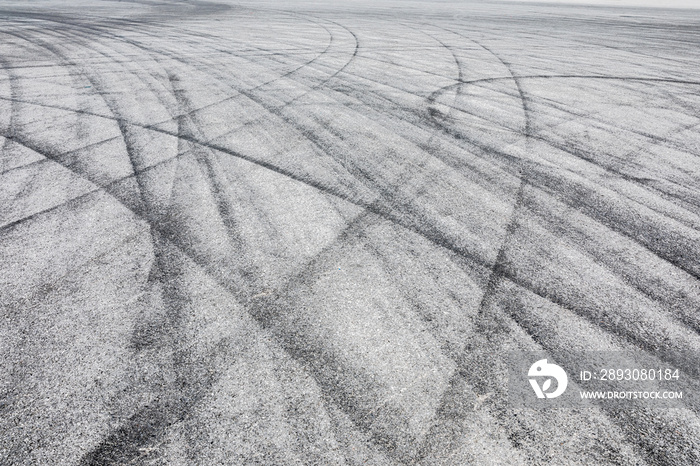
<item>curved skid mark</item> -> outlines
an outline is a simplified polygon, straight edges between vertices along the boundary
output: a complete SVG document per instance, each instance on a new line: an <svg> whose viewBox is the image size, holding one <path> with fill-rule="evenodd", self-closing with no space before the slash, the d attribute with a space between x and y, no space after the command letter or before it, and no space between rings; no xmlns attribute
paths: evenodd
<svg viewBox="0 0 700 466"><path fill-rule="evenodd" d="M357 201L352 199L348 195L344 194L321 183L316 182L282 167L277 166L271 163L264 161L235 152L225 147L216 144L212 144L192 138L184 138L185 140L217 150L258 165L262 167L301 182L339 198L358 205ZM470 141L476 147L480 147L489 154L497 156L517 165L521 164L521 159L515 157L491 147L483 147L476 141ZM128 124L163 133L177 138L178 134L149 125L143 125L133 122L129 122ZM644 246L636 237L631 236L627 233L621 233L634 241ZM76 111L73 109L58 106L44 105L43 106L59 108L70 111ZM90 112L81 112L104 118L114 118ZM531 161L529 163L532 167L538 167L538 163ZM652 251L663 259L668 261L668 258L658 254L657 251ZM541 170L549 170L552 168L542 165ZM43 105L27 101L23 102L35 105ZM574 207L580 210L580 206L572 205ZM697 278L697 277L692 271L690 273Z"/></svg>
<svg viewBox="0 0 700 466"><path fill-rule="evenodd" d="M31 40L20 34L4 31L0 31L24 40L32 44L40 47L48 51L57 57L61 62L66 64L69 70L70 68L80 70L80 75L86 79L97 92L112 114L112 121L116 122L127 151L127 155L133 174L139 173L139 164L136 158L137 154L133 146L129 133L128 126L116 107L113 101L105 97L105 93L101 92L102 87L96 78L88 73L79 65L73 61L63 53L59 51L57 47L41 40ZM139 191L140 203L145 206L145 201L143 193L145 188L140 177L136 175L136 180Z"/></svg>
<svg viewBox="0 0 700 466"><path fill-rule="evenodd" d="M400 228L419 234L439 247L445 248L453 253L452 257L456 260L466 259L468 265L460 264L464 267L478 267L490 269L490 275L482 301L481 307L486 308L485 301L490 289L493 294L499 284L505 282L515 284L520 287L534 292L535 294L577 314L581 314L581 309L576 308L575 304L568 304L572 309L567 308L567 303L562 303L556 294L549 293L547 290L533 289L537 286L522 279L518 280L505 264L505 251L509 241L515 233L517 225L516 216L518 207L523 203L523 190L531 188L545 191L551 187L556 187L558 180L556 175L551 174L551 168L534 162L528 162L504 153L491 153L494 155L510 162L517 170L508 169L518 174L524 172L528 174L527 179L521 182L516 197L516 203L506 229L506 234L497 256L495 263L489 264L482 258L470 256L466 248L458 246L454 239L435 228L429 226L417 225L409 218L394 210L398 202L389 195L384 194L383 201L392 201L387 203L374 200L358 199L354 196L336 187L314 181L304 174L300 174L264 161L257 160L253 157L246 157L241 154L202 140L202 136L194 130L179 131L174 136L183 141L212 152L220 152L249 162L310 186L326 194L346 201L363 208L365 218L370 217L375 220L380 219L388 221ZM167 230L160 231L156 229L154 233L165 236L164 241L173 243L178 250L191 259L219 281L221 277L220 271L189 249L187 243L182 243L174 232ZM94 452L84 457L84 461L90 462L100 462L95 458L102 459L109 458L110 444L113 440L122 441L126 438L129 439L127 449L139 444L139 440L132 437L129 430L121 433L117 432L104 443ZM300 360L307 367L312 367L311 371L317 379L321 379L321 383L326 382L313 368L315 353L307 353L285 340L288 336L283 328L279 336L286 350L294 355L295 359ZM567 183L580 191L589 198L590 202L582 206L576 206L586 215L595 220L599 218L599 213L589 211L591 205L595 203L597 193L588 190L587 186L574 180L566 180ZM149 413L142 416L137 414L131 421L131 428L139 423L155 421L154 425L161 429L163 425L172 420L172 417L160 418L158 413ZM610 324L603 329L614 334L619 334L645 349L649 349L648 342L641 340L640 344L639 336L632 333L624 334L625 329ZM264 321L270 323L269 317L275 317L274 310L266 309L255 309L249 305L248 310L262 326ZM363 182L373 184L372 177L363 167L344 164L350 172ZM194 114L197 110L185 110L191 106L186 100L180 100L180 107L185 107L183 116L179 118L185 123L189 120L191 115L194 120ZM330 398L341 397L337 404L342 407L348 401L341 398L342 391L332 386L326 393ZM508 315L536 340L536 336L523 320L516 315ZM152 169L157 165L146 167L136 167L133 174L126 177L125 180L134 176L138 178L140 174ZM206 157L201 158L205 170L209 170L210 178L216 190L216 182L213 178L214 171L207 163ZM132 125L119 115L104 116L99 115L98 116L121 122L120 124ZM151 127L154 125L133 125L166 134L173 135L173 133ZM220 283L222 287L239 294L243 294L240 289L231 284L225 285ZM527 108L524 95L518 84L518 89L527 118ZM293 120L288 118L284 122L299 129L303 127ZM324 148L323 142L308 139L323 152ZM23 219L0 229L0 234L7 229L28 219ZM524 130L526 139L531 138L529 121ZM323 85L346 68L352 60L352 57L346 65L322 84ZM22 101L12 94L8 100L15 103ZM28 141L24 141L20 138L19 144L26 143L28 148L32 143ZM658 255L658 249L647 246L649 250ZM356 419L357 424L362 426L366 423L361 419ZM49 152L46 156L60 159L60 155L53 155ZM184 154L179 152L169 160L176 159ZM446 129L438 128L448 135L455 136ZM464 85L463 76L460 76L458 86ZM359 42L355 36L356 41L355 56L359 48ZM640 238L629 237L636 242L642 244ZM136 216L142 218L144 212L138 213L134 212ZM147 223L155 223L151 219L143 218ZM374 439L380 444L387 439ZM196 129L196 122L190 120L187 124L192 123ZM188 409L186 405L176 409L184 408L185 414ZM512 75L510 78L492 78L495 79L515 79ZM592 159L591 154L584 154L580 157L586 156ZM91 193L107 188L103 186ZM571 203L572 199L565 199L564 202ZM480 150L488 150L482 144ZM526 77L518 77L518 79L529 79ZM85 174L75 173L79 176L85 176ZM457 92L461 92L462 88L458 87ZM500 60L504 65L508 66L506 62ZM541 77L530 77L535 80ZM158 165L167 162L162 160ZM79 113L90 114L87 112L75 112ZM39 150L46 150L39 146ZM672 250L669 257L673 257ZM456 142L461 145L461 140ZM269 112L274 114L269 108ZM361 373L356 376L361 377ZM258 104L263 105L262 101ZM133 455L129 456L133 459Z"/></svg>
<svg viewBox="0 0 700 466"><path fill-rule="evenodd" d="M489 269L494 267L485 261L471 255L466 251L451 244L440 232L422 231L410 225L406 225L397 219L390 213L385 212L376 205L368 205L364 206L367 211L376 215L397 225L420 235L427 239L434 244L451 252L467 260L471 267L480 266ZM532 288L529 284L514 276L506 269L501 270L497 269L500 277L518 286L534 293L541 297L566 309L574 313L579 313L579 310L569 307L563 303L556 297L550 295L542 290ZM193 257L187 250L187 244L179 244L175 243L179 248L183 248L182 252L196 262L206 268L208 266L200 262L197 257ZM647 347L646 343L637 339L635 335L624 335L623 332L622 336L643 347ZM621 329L610 328L610 330L618 334ZM39 148L34 147L31 149L41 152ZM136 215L142 218L142 216L135 212ZM344 200L352 202L349 198ZM167 234L167 232L159 232L162 234ZM362 204L355 204L362 207Z"/></svg>
<svg viewBox="0 0 700 466"><path fill-rule="evenodd" d="M181 62L186 65L190 64L177 55L173 55L172 53L146 46L139 42L113 33L109 29L105 30L98 27L90 27L77 23L71 22L66 19L58 20L54 18L41 18L47 21L57 22L79 28L96 31L100 34L131 45L145 52L154 53ZM328 29L313 21L306 19L307 21L320 26L329 34L329 41L325 49L311 59L288 71L274 78L256 85L246 91L250 92L258 90L268 85L289 77L310 66L327 53L333 42L332 35ZM197 112L220 104L236 98L243 94L238 88L236 93L220 101L191 110L190 113ZM244 55L240 55L224 50L219 51L229 54L237 58L244 59L256 64L260 64L252 61ZM158 35L141 30L137 31L141 34L153 37L159 37ZM271 52L274 50L255 47L259 51ZM212 40L221 40L218 36L211 36ZM188 116L189 113L175 116L173 117Z"/></svg>

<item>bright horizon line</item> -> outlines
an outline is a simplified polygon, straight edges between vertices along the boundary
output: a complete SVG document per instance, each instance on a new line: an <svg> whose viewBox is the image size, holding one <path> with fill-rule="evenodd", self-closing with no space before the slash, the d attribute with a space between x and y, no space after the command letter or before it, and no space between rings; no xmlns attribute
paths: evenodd
<svg viewBox="0 0 700 466"><path fill-rule="evenodd" d="M695 9L700 8L700 0L666 0L662 1L656 0L494 0L498 2L544 3L555 4L585 5L608 6L631 7L660 8L672 8Z"/></svg>

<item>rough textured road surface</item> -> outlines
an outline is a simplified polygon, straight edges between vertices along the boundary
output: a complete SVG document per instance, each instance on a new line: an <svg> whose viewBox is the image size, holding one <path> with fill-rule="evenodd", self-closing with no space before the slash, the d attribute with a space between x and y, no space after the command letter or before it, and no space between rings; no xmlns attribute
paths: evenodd
<svg viewBox="0 0 700 466"><path fill-rule="evenodd" d="M596 403L584 409L527 410L508 404L505 355L510 350L542 350L556 361L580 350L623 350L682 368L686 391L699 393L700 305L700 12L464 2L222 3L199 1L72 1L0 2L0 463L4 465L172 464L177 465L376 465L555 464L700 465L700 409L684 401L674 408Z"/></svg>

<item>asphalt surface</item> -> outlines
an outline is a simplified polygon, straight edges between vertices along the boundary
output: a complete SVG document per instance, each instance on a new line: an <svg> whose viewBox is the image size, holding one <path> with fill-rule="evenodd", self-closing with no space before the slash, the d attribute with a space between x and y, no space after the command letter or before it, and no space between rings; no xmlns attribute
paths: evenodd
<svg viewBox="0 0 700 466"><path fill-rule="evenodd" d="M595 403L584 409L531 410L509 404L505 355L512 350L541 350L557 361L582 350L632 351L636 359L680 366L687 395L700 390L700 11L446 2L255 3L43 0L0 4L0 464L352 465L579 464L700 465L700 408L688 400L673 407Z"/></svg>

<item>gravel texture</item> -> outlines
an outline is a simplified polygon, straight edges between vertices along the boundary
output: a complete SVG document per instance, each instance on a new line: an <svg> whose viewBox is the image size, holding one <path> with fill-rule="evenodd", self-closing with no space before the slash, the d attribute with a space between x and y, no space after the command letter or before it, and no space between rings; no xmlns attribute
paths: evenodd
<svg viewBox="0 0 700 466"><path fill-rule="evenodd" d="M585 409L521 410L508 403L504 356L511 350L539 350L558 360L575 350L634 351L642 361L666 353L683 372L687 394L700 393L700 22L700 11L445 1L256 2L8 0L0 4L0 465L41 465L402 465L533 464L700 465L700 409L688 401L674 408L596 403Z"/></svg>

